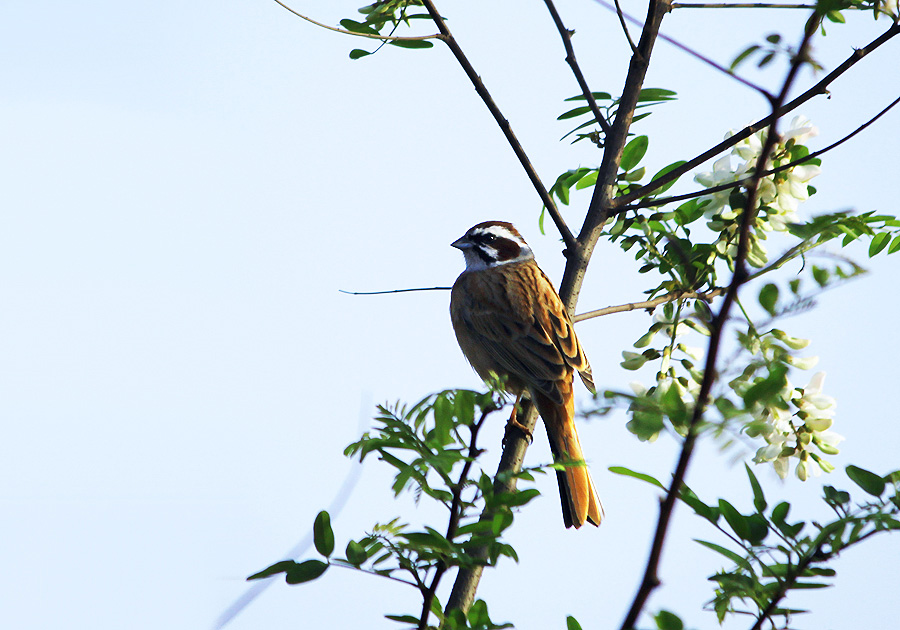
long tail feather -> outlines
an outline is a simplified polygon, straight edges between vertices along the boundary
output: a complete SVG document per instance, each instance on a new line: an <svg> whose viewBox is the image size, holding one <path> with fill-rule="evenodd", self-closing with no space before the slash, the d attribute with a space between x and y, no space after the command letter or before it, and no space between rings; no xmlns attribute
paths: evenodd
<svg viewBox="0 0 900 630"><path fill-rule="evenodd" d="M603 508L586 464L578 437L574 420L574 400L571 381L567 383L559 383L564 402L561 406L539 392L534 392L535 401L546 428L554 461L562 463L571 463L562 471L557 471L557 476L565 526L579 528L586 522L599 526L604 515Z"/></svg>

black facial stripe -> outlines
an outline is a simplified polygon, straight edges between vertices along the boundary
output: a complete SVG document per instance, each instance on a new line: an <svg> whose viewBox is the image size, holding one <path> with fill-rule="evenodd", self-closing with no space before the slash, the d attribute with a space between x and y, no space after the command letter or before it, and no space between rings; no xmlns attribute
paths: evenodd
<svg viewBox="0 0 900 630"><path fill-rule="evenodd" d="M519 244L512 240L489 232L478 231L470 235L470 239L474 244L480 258L488 264L501 261L506 261L514 259L519 256L521 252L521 248Z"/></svg>

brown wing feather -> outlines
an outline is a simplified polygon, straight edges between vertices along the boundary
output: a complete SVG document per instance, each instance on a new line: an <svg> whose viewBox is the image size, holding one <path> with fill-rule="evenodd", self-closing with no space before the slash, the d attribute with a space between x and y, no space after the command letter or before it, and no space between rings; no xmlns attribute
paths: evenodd
<svg viewBox="0 0 900 630"><path fill-rule="evenodd" d="M556 382L570 378L572 370L589 371L590 367L575 335L571 321L550 281L534 263L530 261L506 266L503 273L493 269L460 276L453 290L466 302L454 315L454 327L465 326L463 333L471 336L496 365L487 367L499 373L514 375L543 393L559 404L564 401ZM472 361L477 372L487 371Z"/></svg>

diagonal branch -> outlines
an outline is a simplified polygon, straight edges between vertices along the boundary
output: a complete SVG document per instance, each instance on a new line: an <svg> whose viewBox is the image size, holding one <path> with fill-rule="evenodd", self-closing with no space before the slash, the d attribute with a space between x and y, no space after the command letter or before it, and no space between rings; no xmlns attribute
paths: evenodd
<svg viewBox="0 0 900 630"><path fill-rule="evenodd" d="M751 226L755 218L759 184L768 158L776 144L778 116L773 116L781 109L801 67L808 61L808 52L811 40L820 22L819 15L815 11L807 22L803 38L779 93L772 101L773 114L769 129L755 168L756 175L748 188L747 201L741 218L738 247L734 263L734 272L719 311L710 327L710 338L704 370L704 375L668 493L662 502L656 530L642 581L628 613L622 625L622 630L629 630L634 627L652 591L659 585L658 568L670 520L690 462L702 419L713 385L717 378L716 369L719 347L731 307L737 298L738 291L748 279L746 259L750 243Z"/></svg>
<svg viewBox="0 0 900 630"><path fill-rule="evenodd" d="M900 24L894 24L881 35L864 47L856 50L841 64L820 81L796 98L781 106L771 114L749 126L680 166L634 191L615 200L618 205L625 205L647 195L664 185L674 181L682 175L719 154L729 149L816 96L827 93L827 87L836 79L874 50L900 33Z"/></svg>
<svg viewBox="0 0 900 630"><path fill-rule="evenodd" d="M552 17L562 39L567 55L565 60L571 68L586 100L596 120L605 134L611 133L611 127L605 118L601 113L598 106L577 62L571 40L574 31L566 29L556 8L552 0L545 0L545 3Z"/></svg>
<svg viewBox="0 0 900 630"><path fill-rule="evenodd" d="M466 56L448 28L443 18L437 10L432 0L423 0L423 4L441 33L440 39L446 43L503 132L508 142L516 155L560 233L571 256L577 254L581 248L565 222L513 131L509 122L503 115Z"/></svg>
<svg viewBox="0 0 900 630"><path fill-rule="evenodd" d="M615 214L647 207L656 207L735 188L745 185L752 180L754 176L749 176L732 182L711 187L702 190L675 196L653 199L647 199L637 203L617 208ZM811 160L839 146L852 138L870 126L900 102L900 96L873 117L839 140L823 148L813 152L804 157L783 165L764 171L761 177L765 177L807 163Z"/></svg>

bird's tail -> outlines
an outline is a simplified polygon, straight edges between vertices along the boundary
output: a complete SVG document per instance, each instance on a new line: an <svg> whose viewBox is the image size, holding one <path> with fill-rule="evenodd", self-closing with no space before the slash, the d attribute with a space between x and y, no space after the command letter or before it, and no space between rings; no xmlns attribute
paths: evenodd
<svg viewBox="0 0 900 630"><path fill-rule="evenodd" d="M587 521L595 526L599 525L604 515L603 508L584 458L574 420L574 399L571 379L566 383L559 383L564 402L560 405L540 392L534 392L535 402L546 427L554 462L568 464L565 469L557 471L557 476L565 526L579 528Z"/></svg>

